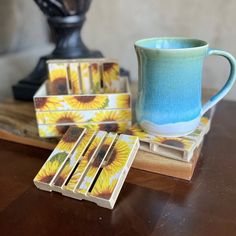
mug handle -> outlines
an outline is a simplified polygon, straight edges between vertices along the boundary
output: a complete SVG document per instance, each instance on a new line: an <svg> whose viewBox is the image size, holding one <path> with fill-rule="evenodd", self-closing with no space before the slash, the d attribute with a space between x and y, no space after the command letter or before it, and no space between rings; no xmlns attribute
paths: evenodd
<svg viewBox="0 0 236 236"><path fill-rule="evenodd" d="M230 65L230 73L229 77L227 81L223 87L219 92L212 96L208 102L203 105L201 115L205 114L205 113L217 103L229 92L232 87L234 83L236 78L236 74L235 70L236 66L236 61L234 57L229 53L225 51L214 49L209 49L207 54L210 55L215 55L222 56L227 59Z"/></svg>

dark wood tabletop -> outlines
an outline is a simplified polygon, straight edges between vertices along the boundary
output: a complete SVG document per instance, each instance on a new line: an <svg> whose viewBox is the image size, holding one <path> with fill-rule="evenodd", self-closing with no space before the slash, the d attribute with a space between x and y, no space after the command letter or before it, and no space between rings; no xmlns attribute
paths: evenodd
<svg viewBox="0 0 236 236"><path fill-rule="evenodd" d="M139 170L131 169L126 182L123 187L114 209L108 210L86 201L79 201L64 197L56 193L50 193L38 190L33 183L33 178L49 155L50 151L35 148L5 141L0 141L0 232L0 236L21 235L130 235L217 235L236 235L236 103L230 102L221 102L217 108L210 133L206 137L201 156L191 182L184 181Z"/></svg>

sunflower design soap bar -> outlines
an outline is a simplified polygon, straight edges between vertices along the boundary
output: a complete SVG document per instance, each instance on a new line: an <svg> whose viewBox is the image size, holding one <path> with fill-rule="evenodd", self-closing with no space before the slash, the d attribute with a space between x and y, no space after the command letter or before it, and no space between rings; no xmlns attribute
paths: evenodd
<svg viewBox="0 0 236 236"><path fill-rule="evenodd" d="M126 131L131 125L131 95L127 77L119 77L119 66L117 62L113 60L103 59L91 59L85 60L82 59L78 60L66 60L48 61L49 76L49 80L44 83L36 93L34 97L34 102L38 127L40 137L61 137L70 125L77 125L78 127L122 133Z"/></svg>
<svg viewBox="0 0 236 236"><path fill-rule="evenodd" d="M105 131L95 131L79 128L76 126L71 126L65 134L34 179L34 184L40 189L48 191L54 191L59 192L66 196L80 200L87 200L95 203L103 207L111 209L113 208L132 163L139 148L139 139L135 136L123 134L119 135L115 133L109 133Z"/></svg>

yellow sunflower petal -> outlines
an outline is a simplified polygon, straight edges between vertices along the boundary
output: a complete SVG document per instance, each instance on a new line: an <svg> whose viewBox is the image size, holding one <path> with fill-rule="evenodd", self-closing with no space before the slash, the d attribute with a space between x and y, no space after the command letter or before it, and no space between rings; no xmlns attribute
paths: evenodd
<svg viewBox="0 0 236 236"><path fill-rule="evenodd" d="M69 96L65 97L66 104L67 103L70 107L72 109L84 110L93 109L100 109L105 108L108 104L109 101L107 96L101 95L81 95L79 96Z"/></svg>
<svg viewBox="0 0 236 236"><path fill-rule="evenodd" d="M183 149L187 149L187 150L191 148L193 144L192 141L182 138L167 138L159 137L155 137L152 141L171 146Z"/></svg>
<svg viewBox="0 0 236 236"><path fill-rule="evenodd" d="M93 83L93 92L95 93L99 93L101 90L101 75L99 69L99 65L96 63L94 63L90 65L91 75Z"/></svg>
<svg viewBox="0 0 236 236"><path fill-rule="evenodd" d="M117 95L116 98L116 104L117 108L130 108L131 106L130 95L128 94L120 94L122 95Z"/></svg>
<svg viewBox="0 0 236 236"><path fill-rule="evenodd" d="M52 81L53 83L53 81L58 79L61 78L67 78L67 70L66 66L62 64L63 65L51 65L53 64L49 65L49 77L50 81Z"/></svg>
<svg viewBox="0 0 236 236"><path fill-rule="evenodd" d="M111 177L107 172L101 172L101 173L94 186L91 192L91 195L101 198L109 199L111 196L113 192L118 180L116 179L111 180L110 181Z"/></svg>
<svg viewBox="0 0 236 236"><path fill-rule="evenodd" d="M102 130L112 132L116 132L121 133L125 132L129 125L129 119L131 122L131 111L129 110L123 110L119 111L110 111L102 112L102 111L95 113L97 114L93 117L92 122L96 123L100 123L98 124L93 124L93 127L97 130Z"/></svg>
<svg viewBox="0 0 236 236"><path fill-rule="evenodd" d="M107 123L103 123L95 124L97 123L92 124L88 124L86 127L89 129L96 130L96 131L101 130L109 132L122 133L124 133L130 125L129 122L107 122L109 123L105 122Z"/></svg>
<svg viewBox="0 0 236 236"><path fill-rule="evenodd" d="M70 79L72 94L77 94L81 92L81 89L79 79L79 64L77 63L70 63L69 68L70 75Z"/></svg>
<svg viewBox="0 0 236 236"><path fill-rule="evenodd" d="M119 65L117 63L109 62L108 63L104 63L103 66L103 80L106 84L106 81L109 85L111 81L114 80L118 80L119 78Z"/></svg>
<svg viewBox="0 0 236 236"><path fill-rule="evenodd" d="M63 184L70 173L71 169L71 167L69 163L69 162L68 160L60 173L56 178L56 181L55 179L54 185L58 186L62 186L62 184Z"/></svg>
<svg viewBox="0 0 236 236"><path fill-rule="evenodd" d="M81 129L75 126L73 126L69 128L58 144L56 148L63 151L68 152L69 152L74 148L76 143L78 139L82 134L83 133L83 129Z"/></svg>
<svg viewBox="0 0 236 236"><path fill-rule="evenodd" d="M106 167L105 165L104 170L111 174L117 173L125 166L126 162L131 150L127 142L122 140L118 140L113 149L110 157L107 162Z"/></svg>
<svg viewBox="0 0 236 236"><path fill-rule="evenodd" d="M50 183L50 182L55 175L60 165L61 164L57 161L52 161L54 162L48 161L38 173L34 180L37 181L46 183Z"/></svg>
<svg viewBox="0 0 236 236"><path fill-rule="evenodd" d="M68 80L67 69L66 65L62 64L62 65L51 64L50 66L49 64L49 77L50 81L49 88L50 94L55 95L68 94Z"/></svg>
<svg viewBox="0 0 236 236"><path fill-rule="evenodd" d="M79 179L81 175L87 167L91 157L92 157L94 153L100 144L102 140L102 138L98 136L96 136L90 145L88 149L82 158L78 166L73 174L73 175L69 181L66 187L64 187L68 190L70 190L74 189L75 186Z"/></svg>
<svg viewBox="0 0 236 236"><path fill-rule="evenodd" d="M47 124L73 124L83 122L84 120L83 116L78 112L73 112L69 111L71 112L54 112L45 114L41 113L42 117L44 114Z"/></svg>
<svg viewBox="0 0 236 236"><path fill-rule="evenodd" d="M122 121L131 120L131 111L129 110L120 110L118 111L114 111L104 112L100 111L96 113L96 114L92 120L94 122L113 122Z"/></svg>
<svg viewBox="0 0 236 236"><path fill-rule="evenodd" d="M39 97L34 99L35 103L34 101L35 107L35 109L41 111L54 110L58 110L56 109L61 108L63 107L62 103L59 98L55 97Z"/></svg>
<svg viewBox="0 0 236 236"><path fill-rule="evenodd" d="M126 131L125 134L133 135L139 137L141 139L148 139L149 137L149 135L142 130L138 125L135 125L133 126Z"/></svg>

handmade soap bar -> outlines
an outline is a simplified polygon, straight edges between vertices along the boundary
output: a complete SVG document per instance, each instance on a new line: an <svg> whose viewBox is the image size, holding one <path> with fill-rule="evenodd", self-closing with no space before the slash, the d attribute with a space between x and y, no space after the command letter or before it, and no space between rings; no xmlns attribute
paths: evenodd
<svg viewBox="0 0 236 236"><path fill-rule="evenodd" d="M71 126L65 134L34 179L35 185L40 189L48 191L54 191L59 192L66 196L81 200L83 199L94 202L100 206L112 209L115 203L126 177L137 152L139 148L139 140L136 136L122 134L118 135L114 133L109 133L105 131L94 131L76 127L77 126Z"/></svg>

